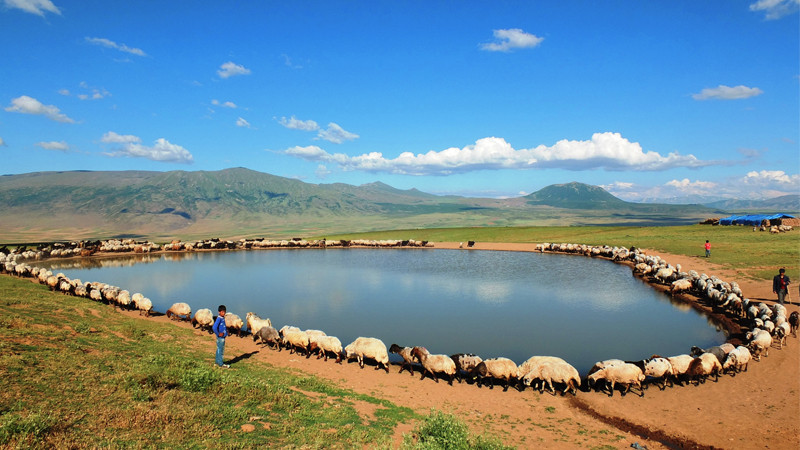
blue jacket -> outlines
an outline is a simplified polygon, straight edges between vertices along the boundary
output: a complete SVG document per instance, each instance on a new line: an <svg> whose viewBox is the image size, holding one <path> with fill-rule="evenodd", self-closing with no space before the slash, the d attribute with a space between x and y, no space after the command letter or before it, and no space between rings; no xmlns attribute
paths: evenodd
<svg viewBox="0 0 800 450"><path fill-rule="evenodd" d="M227 329L224 317L218 315L213 326L212 325L212 330L217 338L224 337L222 338L229 336ZM224 336L219 336L221 332Z"/></svg>

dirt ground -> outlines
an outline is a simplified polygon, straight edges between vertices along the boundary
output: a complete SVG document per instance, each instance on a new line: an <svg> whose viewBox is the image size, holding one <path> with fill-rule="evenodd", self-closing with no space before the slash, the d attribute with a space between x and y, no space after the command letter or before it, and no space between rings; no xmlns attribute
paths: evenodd
<svg viewBox="0 0 800 450"><path fill-rule="evenodd" d="M634 442L649 449L673 448L800 449L800 340L790 336L784 349L773 348L761 362L751 362L749 370L735 376L723 375L717 383L712 380L698 386L676 386L662 391L651 385L643 398L633 393L623 396L617 390L613 397L598 392L578 392L577 396L533 392L530 387L521 393L511 388L505 393L499 385L493 389L455 382L451 387L445 382L435 383L431 378L419 379L419 374L398 373L399 366L393 365L390 372L376 371L370 366L360 369L355 361L341 364L273 350L257 345L249 338L229 338L226 347L226 359L232 359L232 371L240 358L249 357L260 359L274 365L325 378L354 391L386 399L424 414L434 408L461 416L475 432L489 432L501 438L504 443L522 448L592 448L597 447L630 448ZM669 263L739 283L746 297L772 304L774 299L769 282L736 279L713 263L713 259L661 254ZM473 250L533 251L533 244L503 244L477 243ZM197 331L199 345L207 347L210 363L214 359L215 341L208 333ZM396 430L394 443L399 446L404 433L411 433L414 424L404 424ZM789 312L798 310L798 302L792 286ZM460 243L435 243L435 248L458 248ZM187 322L174 322L176 326L191 327ZM168 321L165 316L149 319Z"/></svg>

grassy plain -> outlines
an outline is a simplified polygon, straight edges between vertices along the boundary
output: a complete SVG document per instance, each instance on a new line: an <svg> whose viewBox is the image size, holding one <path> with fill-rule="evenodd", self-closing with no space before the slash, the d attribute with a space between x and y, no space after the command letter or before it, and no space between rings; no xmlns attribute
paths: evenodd
<svg viewBox="0 0 800 450"><path fill-rule="evenodd" d="M439 437L456 435L461 448L500 447L499 442L465 434L458 418L434 413L425 417L376 397L360 395L314 377L302 376L250 358L238 362L235 372L214 369L207 351L198 347L196 336L190 330L152 321L137 320L114 312L110 307L87 300L51 293L43 286L8 276L0 276L0 392L0 447L17 448L128 447L202 447L249 448L259 446L286 447L387 447L392 445L393 430L401 423L412 421L419 424L414 435L429 439L431 449ZM512 227L415 229L325 236L329 239L411 239L445 242L567 242L637 247L700 258L706 238L712 242L712 262L753 280L770 280L779 267L785 267L794 281L800 279L800 231L772 235L743 227L718 227L695 225L670 227ZM375 413L364 417L355 405L371 404ZM423 442L406 439L405 445L411 447Z"/></svg>

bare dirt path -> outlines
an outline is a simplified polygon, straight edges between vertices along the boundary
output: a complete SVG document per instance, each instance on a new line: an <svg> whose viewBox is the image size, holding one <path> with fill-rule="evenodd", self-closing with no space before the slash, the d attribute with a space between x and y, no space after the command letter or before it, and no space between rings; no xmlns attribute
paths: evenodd
<svg viewBox="0 0 800 450"><path fill-rule="evenodd" d="M393 366L390 374L367 367L361 370L355 362L339 364L257 346L251 339L233 337L228 340L226 355L230 358L247 354L276 366L327 379L352 390L386 399L424 414L434 408L461 416L475 432L488 431L499 436L504 443L522 448L592 448L606 445L615 448L628 448L635 442L650 449L669 448L746 448L799 449L800 442L800 340L790 337L788 345L781 350L773 348L761 362L751 362L749 370L734 377L722 376L718 382L709 381L699 386L678 386L661 391L654 387L647 390L645 396L615 394L612 398L600 393L579 392L577 396L540 394L529 389L522 391L480 388L467 384L436 382L429 378L420 381L418 374L398 373L399 366ZM689 257L660 253L668 262L729 280L734 280L710 260L702 257ZM770 283L736 279L747 297L772 302L773 296ZM514 251L533 251L534 244L478 243L472 248ZM209 362L213 361L215 343L211 335L196 330L200 345L208 350ZM405 424L396 431L395 444L402 442L402 434L411 432L413 424ZM435 243L435 248L459 248L459 243ZM794 304L787 305L790 312L798 310L797 299L793 298ZM175 322L176 326L191 327L188 323ZM150 320L169 320L162 316Z"/></svg>

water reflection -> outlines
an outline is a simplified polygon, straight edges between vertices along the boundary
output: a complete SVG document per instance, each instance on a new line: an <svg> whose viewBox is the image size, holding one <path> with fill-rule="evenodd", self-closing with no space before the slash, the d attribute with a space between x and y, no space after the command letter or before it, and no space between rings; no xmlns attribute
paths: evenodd
<svg viewBox="0 0 800 450"><path fill-rule="evenodd" d="M631 275L629 268L606 261L584 257L533 253L418 249L412 250L331 249L325 250L280 250L165 254L91 260L88 267L58 266L68 277L107 282L150 297L156 310L164 311L175 301L186 301L195 310L225 303L230 311L243 316L250 310L270 319L279 327L288 323L303 328L321 329L348 342L358 336L380 337L386 344L423 345L435 353L473 352L485 357L506 356L519 363L533 354L562 356L583 372L597 360L611 358L640 359L655 353L666 355L686 353L692 345L709 346L724 342L724 335L706 323L706 319L680 302L675 309L668 296L655 291Z"/></svg>

